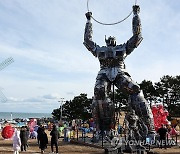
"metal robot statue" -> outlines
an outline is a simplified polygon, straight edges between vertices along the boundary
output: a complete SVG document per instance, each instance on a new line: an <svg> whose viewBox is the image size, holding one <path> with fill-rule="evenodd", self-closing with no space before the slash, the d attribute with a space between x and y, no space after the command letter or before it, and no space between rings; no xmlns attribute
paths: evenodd
<svg viewBox="0 0 180 154"><path fill-rule="evenodd" d="M92 15L91 11L86 13L87 22L85 27L84 40L84 44L87 49L96 57L98 57L100 64L100 70L97 76L94 91L94 97L92 105L93 109L93 114L96 124L97 130L104 130L109 131L115 124L115 113L114 106L113 102L109 99L109 93L111 90L111 85L113 84L119 89L129 94L130 94L130 102L129 100L130 105L135 111L137 115L141 118L148 127L149 132L154 131L153 115L150 108L148 103L145 99L142 93L140 93L140 89L139 85L132 80L128 72L126 71L124 61L127 56L140 44L142 40L141 31L141 24L139 16L140 8L138 5L133 5L133 16L132 25L133 35L127 42L123 44L117 45L115 37L110 36L107 40L105 37L106 46L101 47L95 43L92 39L92 35L93 33L92 28L92 24L91 19Z"/></svg>

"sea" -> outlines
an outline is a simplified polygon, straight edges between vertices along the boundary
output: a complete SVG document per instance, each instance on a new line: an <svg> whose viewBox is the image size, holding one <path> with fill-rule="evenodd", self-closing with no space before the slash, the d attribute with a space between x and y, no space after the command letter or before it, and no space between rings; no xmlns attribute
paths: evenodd
<svg viewBox="0 0 180 154"><path fill-rule="evenodd" d="M52 116L52 114L50 113L28 113L14 112L0 112L0 119L4 119L9 120L17 118L23 119L30 118L51 118Z"/></svg>

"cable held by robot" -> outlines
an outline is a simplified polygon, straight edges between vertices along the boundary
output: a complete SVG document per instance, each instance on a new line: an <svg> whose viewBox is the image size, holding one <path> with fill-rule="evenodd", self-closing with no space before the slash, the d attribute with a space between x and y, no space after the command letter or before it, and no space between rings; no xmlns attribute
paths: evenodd
<svg viewBox="0 0 180 154"><path fill-rule="evenodd" d="M100 21L96 19L92 16L92 13L89 9L89 0L87 0L87 8L88 12L91 12L91 17L90 15L88 20L92 19L91 18L96 22L102 25L115 25L121 23L130 17L133 12L133 9L126 17L119 21L111 23L105 23ZM135 0L135 5L134 6L138 5L137 4L137 0ZM86 17L87 17L87 16L86 15Z"/></svg>

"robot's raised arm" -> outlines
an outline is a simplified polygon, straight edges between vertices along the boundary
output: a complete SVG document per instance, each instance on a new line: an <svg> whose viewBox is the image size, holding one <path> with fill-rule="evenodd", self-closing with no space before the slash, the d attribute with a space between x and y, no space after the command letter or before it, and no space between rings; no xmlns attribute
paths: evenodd
<svg viewBox="0 0 180 154"><path fill-rule="evenodd" d="M96 44L96 43L92 41L92 36L93 32L92 27L91 18L92 12L91 15L89 11L87 14L86 12L87 22L85 28L84 37L84 41L83 43L88 50L91 51L92 54L97 57L97 55L96 51L99 46L97 45Z"/></svg>
<svg viewBox="0 0 180 154"><path fill-rule="evenodd" d="M138 47L138 46L141 42L143 39L141 33L141 23L138 13L139 15L140 10L139 6L135 5L134 7L133 5L133 12L134 14L132 24L133 35L127 42L126 50L127 48L127 54L130 54L134 49Z"/></svg>

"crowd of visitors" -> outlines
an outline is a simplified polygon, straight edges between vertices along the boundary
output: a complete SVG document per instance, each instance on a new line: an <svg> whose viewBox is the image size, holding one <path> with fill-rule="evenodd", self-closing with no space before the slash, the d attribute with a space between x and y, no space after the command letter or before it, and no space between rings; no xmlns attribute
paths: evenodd
<svg viewBox="0 0 180 154"><path fill-rule="evenodd" d="M69 142L71 135L74 139L75 137L76 125L75 121L73 121L70 123L66 122L58 124L54 124L52 123L48 125L45 126L41 125L36 125L32 128L30 128L27 126L23 126L20 128L15 128L14 132L13 141L13 148L14 154L19 154L19 151L27 151L28 149L28 139L37 139L37 144L38 144L42 154L43 153L44 153L48 145L48 136L46 132L49 131L49 139L50 137L49 143L51 148L51 152L54 153L58 154L58 142L60 137L63 137L65 142ZM70 131L74 133L70 134Z"/></svg>
<svg viewBox="0 0 180 154"><path fill-rule="evenodd" d="M13 148L14 154L19 154L19 151L27 151L28 149L28 139L36 139L41 153L44 153L47 148L48 144L49 142L50 147L52 153L58 153L58 144L59 138L63 138L64 143L65 142L69 142L71 138L72 139L77 137L77 134L78 130L82 132L82 137L87 135L85 134L91 132L95 134L92 135L96 135L94 132L97 132L94 130L96 130L94 126L93 120L89 120L89 122L78 123L77 121L73 120L70 122L63 122L55 123L57 124L52 123L48 125L39 125L41 126L35 125L32 130L32 127L29 128L28 126L23 126L19 129L20 128L15 128L14 132L13 141ZM157 130L157 134L159 135L160 147L161 148L167 148L166 142L169 135L173 136L174 135L178 135L178 125L168 126L162 125L162 127ZM121 136L124 131L123 127L121 125L117 125L117 126L116 130L112 130L116 132L116 135ZM49 141L48 143L48 138L49 136ZM112 137L114 136L113 134ZM48 131L48 135L47 134Z"/></svg>
<svg viewBox="0 0 180 154"><path fill-rule="evenodd" d="M15 130L13 138L13 148L14 154L19 154L19 151L27 151L28 146L28 140L29 138L33 139L37 139L37 144L38 144L42 154L43 152L44 154L46 147L47 149L48 141L48 137L46 132L45 131L45 127L42 125L40 125L36 131L34 129L31 133L29 130L27 126L23 126L19 129L21 130L15 129ZM51 152L54 153L53 145L54 146L55 144L56 152L58 154L58 146L59 132L56 127L56 125L53 125L53 128L50 133L51 139ZM35 135L32 134L36 133L35 134Z"/></svg>

